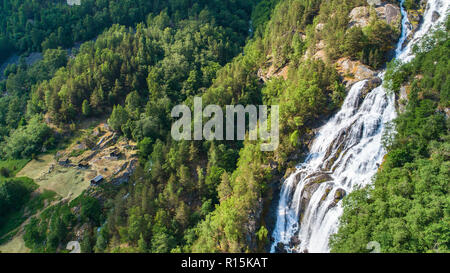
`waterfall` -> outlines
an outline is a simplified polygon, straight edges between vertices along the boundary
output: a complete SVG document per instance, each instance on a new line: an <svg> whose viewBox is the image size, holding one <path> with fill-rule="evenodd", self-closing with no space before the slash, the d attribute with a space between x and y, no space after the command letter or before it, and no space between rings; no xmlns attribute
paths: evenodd
<svg viewBox="0 0 450 273"><path fill-rule="evenodd" d="M385 124L391 122L396 116L394 95L387 94L382 85L370 91L367 79L354 84L349 91L340 111L323 126L319 130L314 139L308 155L303 163L298 165L296 171L285 180L282 186L277 212L277 219L272 236L274 240L271 246L271 252L283 251L292 252L329 252L329 236L337 232L339 224L339 219L343 211L341 199L356 187L363 187L370 184L380 165L386 153L382 145L382 136L385 128ZM423 23L406 45L403 45L411 33L411 26L401 0L402 32L395 52L396 58L405 63L412 59L412 46L416 43L435 26L445 21L450 1L446 0L429 0L425 11ZM378 75L382 81L384 71ZM436 12L441 16L436 20Z"/></svg>

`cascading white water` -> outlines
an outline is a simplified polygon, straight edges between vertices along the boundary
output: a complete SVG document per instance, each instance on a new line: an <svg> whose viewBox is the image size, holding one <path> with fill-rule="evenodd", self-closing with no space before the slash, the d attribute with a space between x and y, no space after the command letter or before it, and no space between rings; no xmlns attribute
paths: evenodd
<svg viewBox="0 0 450 273"><path fill-rule="evenodd" d="M367 90L367 79L354 84L347 95L340 111L323 126L316 135L305 162L297 166L297 170L285 180L281 190L277 213L277 219L272 236L274 241L271 247L271 252L283 250L290 252L329 252L328 244L330 235L338 231L339 219L343 211L340 201L344 195L352 191L355 187L368 185L377 171L385 154L382 144L382 137L385 125L396 117L394 96L386 93L382 85L372 90ZM402 34L396 48L396 58L405 63L412 58L411 46L416 43L435 26L444 21L448 11L450 0L429 0L422 25L405 47L402 46L410 33L410 24L401 0L402 24ZM440 14L439 19L433 21L433 12ZM383 79L384 71L378 76Z"/></svg>

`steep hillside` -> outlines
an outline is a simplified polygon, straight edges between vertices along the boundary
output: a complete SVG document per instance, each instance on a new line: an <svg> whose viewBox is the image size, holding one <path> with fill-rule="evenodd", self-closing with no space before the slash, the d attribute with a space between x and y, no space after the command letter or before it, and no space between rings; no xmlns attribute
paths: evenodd
<svg viewBox="0 0 450 273"><path fill-rule="evenodd" d="M95 40L83 44L78 53L68 57L65 50L46 50L42 61L30 66L23 62L7 69L6 78L0 85L3 94L0 121L2 129L1 156L4 163L17 158L34 159L30 164L41 169L36 171L42 187L59 188L64 196L69 193L61 183L61 179L73 186L80 185L85 172L95 171L107 179L104 187L90 187L77 198L78 191L70 196L73 200L49 204L25 227L24 242L33 251L46 252L65 251L65 244L72 238L83 240L82 251L92 251L98 240L95 230L115 208L114 200L132 200L123 197L123 192L135 193L136 180L129 184L115 183L109 177L126 173L127 178L137 162L126 154L122 163L128 163L124 170L119 157L116 165L107 170L103 166L113 151L108 150L108 145L95 151L87 149L67 149L66 145L78 138L86 120L98 120L111 115L108 122L114 132L110 133L119 144L130 140L137 142L139 166L135 172L136 178L140 183L153 181L149 170L158 171L158 161L165 165L155 177L160 181L156 194L161 194L169 183L171 189L176 176L196 175L197 166L206 168L207 150L190 144L192 156L181 156L190 166L181 166L183 162L163 159L173 150L170 156L177 158L179 144L170 140L170 111L171 107L202 91L210 85L218 69L241 51L241 47L249 33L250 12L254 3L247 1L213 1L194 3L190 1L169 1L161 8L168 8L159 14L145 14L145 21L133 28L115 25ZM199 192L188 176L182 179L191 187L183 196L184 202L194 202L193 208L198 211L202 203L201 197L212 195L215 186L204 186L205 190ZM46 152L57 153L58 165L40 165L38 153ZM181 233L188 227L189 212L182 218L184 224L180 231L172 227L162 234ZM237 151L226 148L230 163L222 164L230 170L237 156ZM183 206L181 212L188 208L183 202L163 197L173 207ZM116 208L126 219L129 209L136 210L129 205ZM150 214L145 219L153 221L156 211L149 212L144 205L143 211ZM111 230L124 229L111 219ZM135 243L131 234L121 241L129 241L130 248ZM77 11L86 8L90 1L84 1L80 7L72 7ZM163 204L157 204L158 210L173 213ZM95 250L104 252L106 246L100 245ZM135 3L119 1L137 9ZM22 171L26 173L35 171L30 167ZM173 214L162 219L169 221ZM87 163L90 169L82 170ZM113 231L106 242L113 238ZM154 200L149 191L149 200ZM39 7L39 11L44 11L45 7ZM172 175L172 182L166 181ZM83 147L83 142L75 145Z"/></svg>
<svg viewBox="0 0 450 273"><path fill-rule="evenodd" d="M399 11L394 5L385 3L372 8L364 1L282 1L276 7L263 35L254 39L247 47L244 56L233 61L231 68L237 70L244 65L247 73L256 73L263 84L261 91L263 103L280 105L280 145L274 153L261 153L258 148L260 143L246 142L240 153L237 169L229 176L223 177L222 182L231 186L220 185L219 189L228 189L225 193L219 192L219 196L223 196L219 206L199 225L198 234L199 238L193 245L193 251L216 251L221 252L266 251L270 239L269 230L273 223L271 207L272 199L275 204L281 177L287 177L305 153L316 128L340 106L346 93L346 84L359 77L371 79L371 85L381 84L374 77L379 64L387 59L386 54L393 49L399 33L398 26L400 16L386 16L386 10L392 9ZM352 11L360 9L373 10L372 17L367 17L367 23L359 27L352 23ZM339 60L352 64L358 72L355 77L339 67ZM353 31L359 30L358 40L364 42L355 49ZM207 91L204 96L209 99L217 90L213 88ZM341 39L348 41L346 49L336 42ZM364 58L381 49L380 55L371 58ZM363 61L353 61L356 56L360 56ZM244 90L248 85L244 85L234 90ZM315 54L322 49L324 53ZM317 48L321 43L323 48ZM354 55L348 53L359 53Z"/></svg>
<svg viewBox="0 0 450 273"><path fill-rule="evenodd" d="M448 205L449 184L448 178L450 173L449 156L449 96L448 57L450 53L449 19L445 28L433 35L431 39L417 48L417 55L412 62L398 67L390 67L389 78L393 92L400 93L402 89L406 89L406 107L395 121L396 135L386 135L385 143L388 153L375 180L374 187L365 188L352 193L344 202L344 214L341 219L342 224L331 245L334 252L364 252L369 241L379 241L381 252L449 252L449 222Z"/></svg>
<svg viewBox="0 0 450 273"><path fill-rule="evenodd" d="M379 74L393 57L402 29L402 15L398 0L237 0L103 1L83 0L80 5L67 5L66 1L15 1L0 4L0 60L14 54L42 51L42 59L32 64L24 57L6 68L0 86L0 185L2 192L22 195L15 208L5 195L0 195L0 204L6 204L0 212L0 249L37 252L67 252L68 241L80 241L82 252L268 252L272 244L279 193L283 183L306 157L321 126L341 109L355 83L362 83L355 104L359 104L381 85L383 76ZM390 64L386 76L398 98L397 107L402 114L396 122L398 136L384 141L389 152L376 179L375 189L362 189L344 198L345 192L333 193L335 207L343 199L345 210L340 231L333 239L332 251L364 251L368 240L383 240L383 251L448 251L448 227L435 219L446 219L446 162L448 99L447 31L419 50L415 61L400 67ZM279 105L279 147L273 152L261 152L262 140L174 140L171 134L172 107L182 104L194 109L194 97L201 97L204 105L213 104L225 109L225 105ZM402 1L409 14L412 33L418 31L426 4L418 0ZM327 169L312 178L316 188L330 177L325 173L338 158L332 158ZM425 190L424 176L432 177L434 188ZM63 50L77 42L81 43L79 50ZM337 150L342 151L343 143L333 143ZM436 210L423 202L430 200ZM443 18L441 14L432 14L435 19ZM284 243L275 250L285 251ZM419 225L422 216L428 222ZM427 229L418 236L421 226Z"/></svg>

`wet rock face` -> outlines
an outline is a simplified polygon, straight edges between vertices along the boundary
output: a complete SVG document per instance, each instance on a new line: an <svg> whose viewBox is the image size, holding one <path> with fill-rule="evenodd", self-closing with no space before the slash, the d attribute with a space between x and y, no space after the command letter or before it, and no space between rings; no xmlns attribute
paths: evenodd
<svg viewBox="0 0 450 273"><path fill-rule="evenodd" d="M410 26L412 30L410 34L406 40L405 41L403 45L404 46L409 42L414 34L420 26L423 19L423 14L426 9L427 4L427 0L421 0L419 4L419 8L416 10L408 10L408 16L410 24ZM436 16L439 16L439 13L438 13L434 15L434 19L436 19Z"/></svg>
<svg viewBox="0 0 450 273"><path fill-rule="evenodd" d="M369 92L382 84L382 82L381 78L377 77L372 77L374 78L369 79L364 85L361 92L361 99L364 99L365 97Z"/></svg>
<svg viewBox="0 0 450 273"><path fill-rule="evenodd" d="M440 17L440 15L437 11L433 11L432 16L432 22L436 22Z"/></svg>
<svg viewBox="0 0 450 273"><path fill-rule="evenodd" d="M292 236L290 240L289 245L290 248L294 248L300 245L301 242L297 235L293 235L295 236Z"/></svg>
<svg viewBox="0 0 450 273"><path fill-rule="evenodd" d="M296 168L294 167L289 168L287 169L283 178L283 182L282 180L283 183L286 178L287 178L296 171Z"/></svg>
<svg viewBox="0 0 450 273"><path fill-rule="evenodd" d="M334 196L334 199L338 201L343 199L345 197L346 193L347 192L343 189L337 189Z"/></svg>
<svg viewBox="0 0 450 273"><path fill-rule="evenodd" d="M332 189L331 185L330 187L329 185L325 190L325 191L321 198L321 202L325 201Z"/></svg>
<svg viewBox="0 0 450 273"><path fill-rule="evenodd" d="M301 179L301 178L303 174L303 172L300 172L296 174L295 177L295 184L298 184Z"/></svg>
<svg viewBox="0 0 450 273"><path fill-rule="evenodd" d="M287 244L287 245L279 241L275 247L275 252L278 253L288 253L288 252L286 248L288 248L294 251L295 253L295 248L300 245L301 242L297 235L295 235L290 238L289 244Z"/></svg>
<svg viewBox="0 0 450 273"><path fill-rule="evenodd" d="M347 194L345 190L340 188L338 189L337 189L334 195L334 199L333 201L328 208L329 209L330 209L336 206L339 201L343 199L346 195Z"/></svg>
<svg viewBox="0 0 450 273"><path fill-rule="evenodd" d="M305 184L301 197L299 215L299 223L301 223L304 214L309 205L311 198L315 191L319 188L320 184L319 183L309 182L306 186Z"/></svg>
<svg viewBox="0 0 450 273"><path fill-rule="evenodd" d="M314 174L309 176L306 178L311 180L310 181L309 183L319 183L319 184L324 182L332 180L331 176L329 174L325 173L316 173Z"/></svg>
<svg viewBox="0 0 450 273"><path fill-rule="evenodd" d="M337 159L340 155L343 150L344 146L345 146L344 139L348 133L348 129L344 130L339 133L338 137L335 138L332 143L327 149L325 157L326 159L323 170L326 171L331 171L331 169Z"/></svg>
<svg viewBox="0 0 450 273"><path fill-rule="evenodd" d="M275 252L278 253L287 253L286 248L285 250L285 245L283 243L279 242L275 247Z"/></svg>

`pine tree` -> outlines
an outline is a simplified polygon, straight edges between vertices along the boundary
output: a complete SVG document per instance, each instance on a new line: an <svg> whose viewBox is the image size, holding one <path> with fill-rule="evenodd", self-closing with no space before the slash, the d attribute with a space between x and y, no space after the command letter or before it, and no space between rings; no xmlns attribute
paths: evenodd
<svg viewBox="0 0 450 273"><path fill-rule="evenodd" d="M88 100L85 99L82 104L82 114L86 117L90 115L91 114L91 110L90 105L88 101Z"/></svg>

